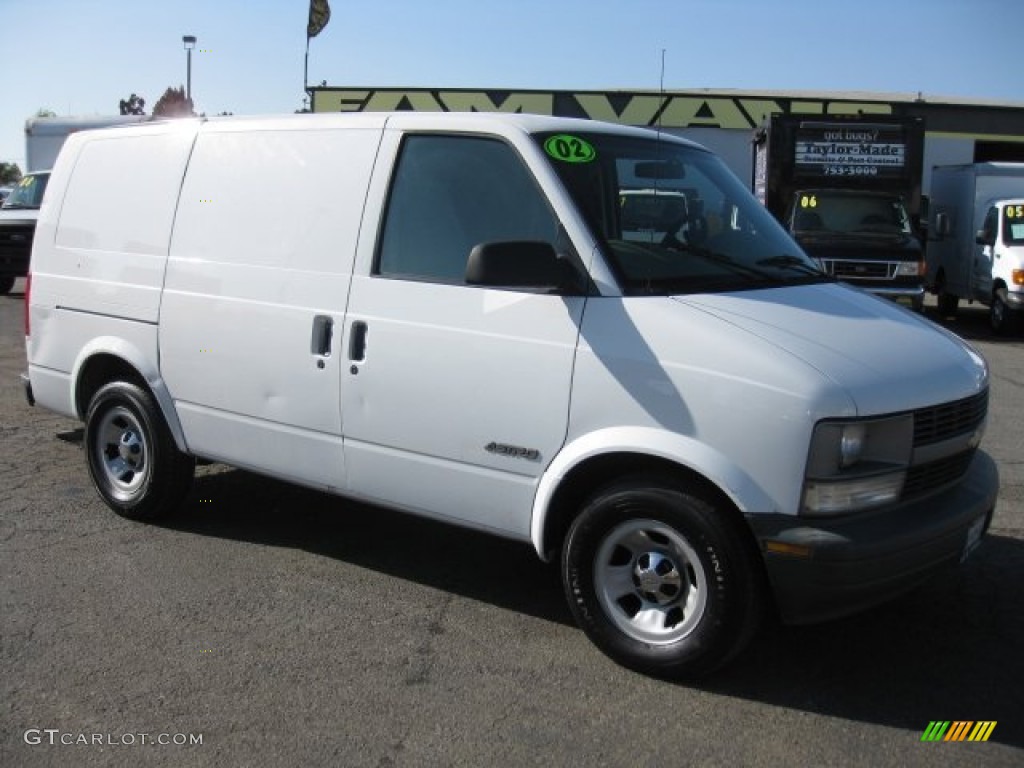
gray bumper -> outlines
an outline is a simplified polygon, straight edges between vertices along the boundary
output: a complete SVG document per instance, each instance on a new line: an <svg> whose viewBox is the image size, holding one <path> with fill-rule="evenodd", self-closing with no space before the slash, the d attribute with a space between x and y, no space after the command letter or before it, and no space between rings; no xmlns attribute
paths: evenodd
<svg viewBox="0 0 1024 768"><path fill-rule="evenodd" d="M801 518L785 515L748 515L748 519L761 547L781 618L788 623L809 623L849 614L885 601L915 587L937 571L961 563L990 525L999 485L996 463L986 454L978 450L965 477L956 486L928 498L880 511L827 520ZM766 550L770 541L803 548L803 555L778 554Z"/></svg>
<svg viewBox="0 0 1024 768"><path fill-rule="evenodd" d="M33 394L30 377L29 377L28 373L21 373L20 376L24 389L25 395L28 403L31 407L35 405L35 400Z"/></svg>

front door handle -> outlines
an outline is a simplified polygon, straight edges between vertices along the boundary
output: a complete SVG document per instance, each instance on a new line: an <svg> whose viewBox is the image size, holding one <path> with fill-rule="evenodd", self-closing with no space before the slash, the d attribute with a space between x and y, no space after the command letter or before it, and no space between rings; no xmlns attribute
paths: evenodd
<svg viewBox="0 0 1024 768"><path fill-rule="evenodd" d="M354 362L360 362L365 359L366 343L368 328L366 323L361 321L357 321L352 324L349 347L349 359Z"/></svg>

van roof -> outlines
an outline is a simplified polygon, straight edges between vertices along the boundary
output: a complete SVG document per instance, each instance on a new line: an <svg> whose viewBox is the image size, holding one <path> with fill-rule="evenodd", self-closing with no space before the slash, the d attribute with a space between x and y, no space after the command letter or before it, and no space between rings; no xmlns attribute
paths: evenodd
<svg viewBox="0 0 1024 768"><path fill-rule="evenodd" d="M657 134L654 128L643 128L580 118L558 117L530 114L459 112L403 112L322 113L249 116L225 116L149 121L132 126L119 126L115 129L119 134L150 130L172 124L206 132L216 132L242 130L298 130L320 128L324 129L350 127L379 128L390 127L402 130L437 130L494 131L500 127L531 133L555 131L571 131L591 133L605 133L642 138L651 138ZM668 132L660 132L663 139L696 147L700 145Z"/></svg>

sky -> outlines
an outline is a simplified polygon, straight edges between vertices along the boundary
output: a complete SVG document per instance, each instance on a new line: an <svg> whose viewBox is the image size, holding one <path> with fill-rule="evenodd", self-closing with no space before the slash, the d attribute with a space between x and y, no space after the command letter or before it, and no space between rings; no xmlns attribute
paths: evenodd
<svg viewBox="0 0 1024 768"><path fill-rule="evenodd" d="M664 56L664 89L863 91L1024 103L1020 34L1024 26L1024 0L518 0L500 3L486 0L330 0L331 18L325 29L309 43L309 83L353 88L394 86L473 89L650 90L660 86ZM192 57L192 95L199 113L287 114L303 107L303 69L309 0L0 0L0 161L24 163L24 122L42 108L63 115L117 115L119 101L135 93L145 98L147 114L167 87L184 85L187 71L182 35L198 38Z"/></svg>

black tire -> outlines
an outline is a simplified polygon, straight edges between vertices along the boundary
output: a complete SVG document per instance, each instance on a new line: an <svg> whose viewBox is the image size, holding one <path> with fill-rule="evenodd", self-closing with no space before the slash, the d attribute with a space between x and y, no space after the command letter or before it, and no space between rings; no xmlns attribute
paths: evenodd
<svg viewBox="0 0 1024 768"><path fill-rule="evenodd" d="M959 297L955 295L943 292L939 292L937 299L937 309L938 313L941 318L951 318L956 316L959 302Z"/></svg>
<svg viewBox="0 0 1024 768"><path fill-rule="evenodd" d="M686 490L666 479L638 476L610 486L593 497L569 529L562 551L562 577L569 606L578 624L604 653L624 666L646 674L670 678L696 678L718 669L742 650L760 626L766 606L764 575L748 534L733 516L701 495Z"/></svg>
<svg viewBox="0 0 1024 768"><path fill-rule="evenodd" d="M5 295L9 293L12 289L15 283L15 277L0 277L0 295Z"/></svg>
<svg viewBox="0 0 1024 768"><path fill-rule="evenodd" d="M991 300L989 316L990 326L994 333L1001 335L1006 335L1015 331L1018 324L1017 313L1006 304L1004 293L1005 289L1001 288L995 291Z"/></svg>
<svg viewBox="0 0 1024 768"><path fill-rule="evenodd" d="M84 443L89 471L95 487L108 506L124 517L136 520L154 520L175 512L191 486L194 472L194 458L180 452L151 394L135 384L126 382L113 382L96 391L87 411Z"/></svg>

